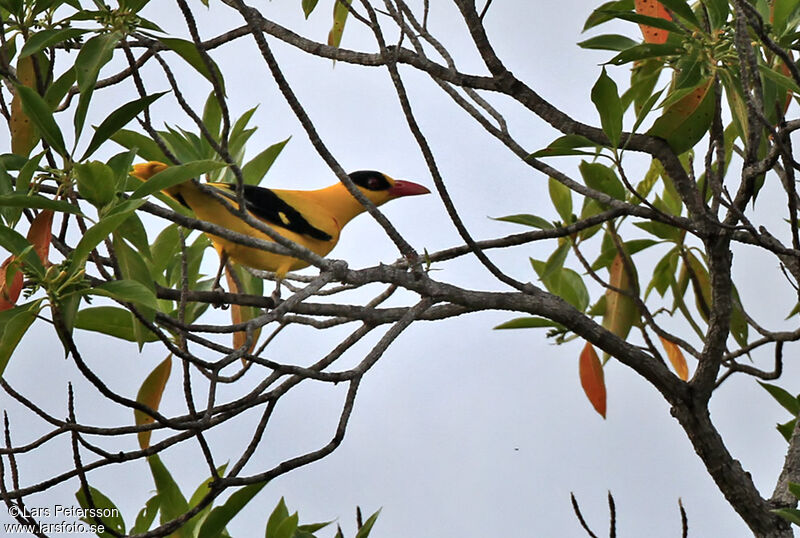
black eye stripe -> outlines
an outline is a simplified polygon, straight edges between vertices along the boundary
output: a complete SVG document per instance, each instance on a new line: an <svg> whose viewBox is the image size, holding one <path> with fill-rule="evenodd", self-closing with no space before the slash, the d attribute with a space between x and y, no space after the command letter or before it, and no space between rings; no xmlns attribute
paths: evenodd
<svg viewBox="0 0 800 538"><path fill-rule="evenodd" d="M363 188L373 191L378 191L387 190L392 187L389 182L383 174L376 171L369 170L365 171L358 171L348 174L355 184Z"/></svg>

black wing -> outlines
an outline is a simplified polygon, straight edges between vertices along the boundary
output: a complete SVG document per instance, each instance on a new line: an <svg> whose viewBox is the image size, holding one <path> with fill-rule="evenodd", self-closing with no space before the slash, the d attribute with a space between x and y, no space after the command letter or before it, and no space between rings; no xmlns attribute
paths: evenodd
<svg viewBox="0 0 800 538"><path fill-rule="evenodd" d="M306 235L317 240L328 241L333 237L324 231L312 226L302 214L283 200L270 189L246 184L244 188L244 196L247 208L250 212L274 226L280 227L302 235ZM235 186L231 184L214 184L219 187L224 187L231 191L235 191Z"/></svg>

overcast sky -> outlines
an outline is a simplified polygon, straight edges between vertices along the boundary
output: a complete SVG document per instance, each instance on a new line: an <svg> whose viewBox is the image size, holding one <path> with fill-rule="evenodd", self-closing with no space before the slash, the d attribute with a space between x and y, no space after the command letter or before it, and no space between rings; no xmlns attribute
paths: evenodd
<svg viewBox="0 0 800 538"><path fill-rule="evenodd" d="M229 528L233 536L258 536L281 495L304 522L337 519L351 536L357 504L367 514L382 508L373 537L584 536L570 506L569 494L574 491L589 523L601 537L608 531L607 490L616 498L618 536L679 537L679 497L689 513L690 536L746 536L750 533L717 490L661 396L633 372L612 360L605 369L609 397L607 421L595 413L581 391L576 368L582 341L554 347L540 331L495 331L491 328L514 314L488 312L435 323L418 322L408 329L363 379L345 441L331 457L283 476L268 485ZM407 128L385 69L356 67L307 56L271 39L286 74L328 146L346 170L377 169L433 187L426 165ZM547 200L546 178L519 162L481 129L425 77L403 68L414 109L461 215L476 238L491 238L524 230L487 218L518 213L535 213L557 219ZM575 45L590 7L580 0L494 3L486 19L489 35L510 70L550 101L580 121L599 123L588 94L606 54L583 51ZM212 53L224 72L234 115L259 104L253 122L260 128L249 144L250 155L288 136L293 137L263 184L281 188L317 188L336 181L287 107L250 40L242 39ZM23 340L4 375L16 389L57 416L66 416L67 381L75 383L79 422L103 425L131 423L131 411L107 403L77 373L48 325L42 323ZM711 413L730 449L768 497L779 472L786 444L773 427L789 418L753 380L734 378L715 394ZM288 457L322 446L334 432L345 388L308 382L282 400L261 446L244 474L257 473ZM134 397L142 380L165 355L161 347L150 343L140 355L135 345L79 331L75 334L87 360L115 391ZM436 196L399 200L383 207L394 224L418 250L434 251L461 243ZM146 463L141 461L92 473L89 481L119 504L129 525L154 488ZM356 267L393 262L398 253L376 223L364 215L350 225L333 255ZM771 322L786 316L792 303L777 298L764 305L771 274L779 275L774 260L736 252L743 302ZM351 328L330 331L288 330L270 346L269 359L307 365L329 351ZM446 42L464 72L483 72L456 10L444 2L431 2L431 30ZM322 2L309 21L304 21L298 0L257 3L262 10L301 34L324 42L330 23L329 2ZM558 135L549 126L503 99L492 100L507 114L512 134L529 150L541 148ZM161 456L188 496L208 474L197 447L188 443ZM53 443L46 461L34 454L19 460L23 486L71 468L69 445ZM221 463L234 458L249 439L258 414L237 419L208 438ZM556 246L548 242L490 254L515 279L536 281L527 258L545 259ZM433 278L477 289L504 289L476 264L467 260L441 265ZM3 394L0 401L8 411L16 444L33 440L45 427ZM210 12L194 1L204 39L242 24L236 15L216 5ZM25 501L32 507L74 503L75 481ZM186 35L178 13L162 1L145 11L168 31ZM186 412L177 364L161 407L168 415ZM376 50L367 31L350 20L341 45L350 49ZM130 98L108 91L98 93L90 113L96 119ZM192 124L167 97L156 104L163 121L192 130ZM183 89L200 108L210 88L205 81L187 72ZM152 92L168 89L153 65L148 65ZM788 360L784 379L797 379L798 368ZM214 311L206 321L225 323L228 313ZM369 345L362 345L345 359L354 364ZM625 67L610 70L621 84L629 74ZM151 240L165 223L148 220ZM614 28L638 39L635 25ZM209 249L206 271L213 273L217 262ZM576 163L553 161L571 174ZM253 374L243 381L249 387L261 379ZM643 279L651 267L638 268ZM101 439L101 446L121 448ZM415 300L404 295L397 304ZM0 509L0 523L9 519ZM136 447L132 438L123 449Z"/></svg>

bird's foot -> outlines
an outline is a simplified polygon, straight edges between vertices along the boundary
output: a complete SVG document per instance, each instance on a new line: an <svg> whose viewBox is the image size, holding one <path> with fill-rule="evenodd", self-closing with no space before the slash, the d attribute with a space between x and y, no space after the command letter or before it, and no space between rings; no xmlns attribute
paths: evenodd
<svg viewBox="0 0 800 538"><path fill-rule="evenodd" d="M211 302L211 306L216 309L226 310L230 307L228 304L221 301L217 302ZM217 285L212 288L212 291L215 292L224 293L225 291L217 282Z"/></svg>

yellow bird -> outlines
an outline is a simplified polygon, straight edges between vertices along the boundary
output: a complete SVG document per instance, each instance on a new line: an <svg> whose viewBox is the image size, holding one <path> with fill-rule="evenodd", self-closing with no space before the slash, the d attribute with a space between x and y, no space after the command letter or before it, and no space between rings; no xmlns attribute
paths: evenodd
<svg viewBox="0 0 800 538"><path fill-rule="evenodd" d="M351 220L366 209L355 199L340 181L328 187L316 190L293 190L271 189L244 184L244 197L249 214L266 223L281 235L323 257L330 253L338 242L342 228ZM200 189L194 181L188 181L168 188L165 192L180 203L193 211L197 218L249 236L271 241L267 235L249 225L228 210L223 204L238 208L235 199L235 184L209 183L203 184L219 189L230 201L221 201ZM309 265L306 261L296 258L242 245L208 233L223 263L227 258L252 268L275 272L279 281L289 271L300 269ZM410 181L396 180L378 171L357 171L348 175L364 196L378 206L395 198L429 193L428 188ZM134 165L132 175L144 181L168 167L163 163L152 161Z"/></svg>

